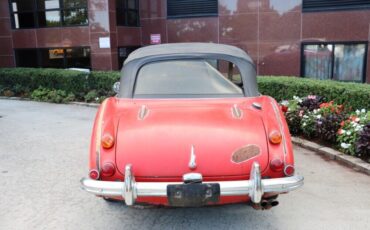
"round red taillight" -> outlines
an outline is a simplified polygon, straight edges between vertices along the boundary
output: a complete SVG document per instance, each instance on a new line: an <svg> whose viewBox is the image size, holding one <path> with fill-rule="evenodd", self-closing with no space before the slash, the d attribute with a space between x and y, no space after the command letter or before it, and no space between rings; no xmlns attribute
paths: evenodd
<svg viewBox="0 0 370 230"><path fill-rule="evenodd" d="M294 166L290 165L286 165L288 166L285 166L284 173L286 176L292 176L293 175L295 171Z"/></svg>
<svg viewBox="0 0 370 230"><path fill-rule="evenodd" d="M109 163L104 163L101 172L102 170L102 175L109 177L114 175L116 168L115 170L115 165L113 163L107 162Z"/></svg>
<svg viewBox="0 0 370 230"><path fill-rule="evenodd" d="M114 143L114 139L112 135L110 134L104 134L101 140L102 147L106 149L108 149L112 147L113 147Z"/></svg>
<svg viewBox="0 0 370 230"><path fill-rule="evenodd" d="M283 170L284 166L284 162L280 159L273 159L270 163L270 168L274 171L278 172Z"/></svg>
<svg viewBox="0 0 370 230"><path fill-rule="evenodd" d="M90 169L89 176L90 178L96 180L99 178L99 173L96 169L92 169L91 171Z"/></svg>

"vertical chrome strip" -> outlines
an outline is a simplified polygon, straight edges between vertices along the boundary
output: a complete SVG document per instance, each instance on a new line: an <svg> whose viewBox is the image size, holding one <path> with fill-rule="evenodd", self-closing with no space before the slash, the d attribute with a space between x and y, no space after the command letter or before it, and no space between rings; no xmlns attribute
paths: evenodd
<svg viewBox="0 0 370 230"><path fill-rule="evenodd" d="M237 104L234 104L232 108L232 114L234 118L241 119L243 115L242 111L240 109Z"/></svg>
<svg viewBox="0 0 370 230"><path fill-rule="evenodd" d="M148 115L149 111L146 105L142 105L138 113L138 119L140 120L144 120L147 115Z"/></svg>
<svg viewBox="0 0 370 230"><path fill-rule="evenodd" d="M272 98L270 98L271 103L275 113L275 115L278 121L280 130L282 137L283 144L284 158L284 163L286 163L287 148L286 143L285 132L283 125L281 121L281 117L279 111L279 107L278 109Z"/></svg>
<svg viewBox="0 0 370 230"><path fill-rule="evenodd" d="M191 169L195 169L197 167L196 162L196 157L195 152L194 145L191 145L190 158L190 160L188 166Z"/></svg>
<svg viewBox="0 0 370 230"><path fill-rule="evenodd" d="M97 122L96 134L95 144L96 162L96 167L99 173L100 173L100 156L101 138L102 134L103 116L105 111L106 103L107 105L107 100L106 100L101 104L101 108L99 116Z"/></svg>

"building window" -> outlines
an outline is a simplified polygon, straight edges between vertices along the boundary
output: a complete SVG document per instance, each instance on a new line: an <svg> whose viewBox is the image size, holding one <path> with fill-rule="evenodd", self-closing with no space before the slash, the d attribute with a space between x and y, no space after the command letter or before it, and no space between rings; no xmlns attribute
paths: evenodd
<svg viewBox="0 0 370 230"><path fill-rule="evenodd" d="M366 69L365 70L367 43L326 43L322 44L303 44L302 48L303 50L303 61L302 76L317 79L327 80L331 79L341 81L364 82Z"/></svg>
<svg viewBox="0 0 370 230"><path fill-rule="evenodd" d="M16 62L17 67L39 67L38 62L38 60L37 55L38 57L37 50L35 49L17 49L19 50L15 50L15 54Z"/></svg>
<svg viewBox="0 0 370 230"><path fill-rule="evenodd" d="M366 0L329 0L331 1L325 0L303 0L302 9L303 12L310 12L325 11L346 10L352 10L357 9L370 8L370 1Z"/></svg>
<svg viewBox="0 0 370 230"><path fill-rule="evenodd" d="M52 48L30 49L15 49L16 63L17 67L28 67L59 68L84 68L89 69L91 68L90 59L90 48L82 47L75 48Z"/></svg>
<svg viewBox="0 0 370 230"><path fill-rule="evenodd" d="M129 26L136 27L140 25L139 20L139 1L137 0L116 0L116 7L117 21L117 25L122 26Z"/></svg>
<svg viewBox="0 0 370 230"><path fill-rule="evenodd" d="M167 14L168 18L179 18L198 17L202 17L217 16L218 14L218 0L167 0Z"/></svg>
<svg viewBox="0 0 370 230"><path fill-rule="evenodd" d="M123 66L124 61L125 61L129 54L136 50L137 49L141 47L134 46L132 47L119 47L118 50L118 60L119 68L120 70Z"/></svg>
<svg viewBox="0 0 370 230"><path fill-rule="evenodd" d="M65 26L73 26L88 25L87 0L10 0L13 27L17 29L28 28L48 27Z"/></svg>

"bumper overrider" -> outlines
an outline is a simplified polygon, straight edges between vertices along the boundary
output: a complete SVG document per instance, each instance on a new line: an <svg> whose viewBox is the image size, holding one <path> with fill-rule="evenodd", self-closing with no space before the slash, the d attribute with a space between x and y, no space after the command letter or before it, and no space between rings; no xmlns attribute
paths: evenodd
<svg viewBox="0 0 370 230"><path fill-rule="evenodd" d="M111 197L120 197L124 198L126 205L133 205L138 197L167 197L168 191L167 187L173 185L180 185L184 183L180 182L136 182L133 174L131 165L127 165L125 168L125 182L102 181L85 178L81 178L81 185L82 189L95 195ZM304 181L304 177L300 175L296 175L288 177L269 179L262 179L259 165L256 161L252 166L250 180L228 181L213 181L208 183L219 184L220 192L220 196L240 196L245 195L249 196L254 204L259 204L261 201L264 193L286 193L297 189L303 185ZM206 184L208 182L202 182Z"/></svg>

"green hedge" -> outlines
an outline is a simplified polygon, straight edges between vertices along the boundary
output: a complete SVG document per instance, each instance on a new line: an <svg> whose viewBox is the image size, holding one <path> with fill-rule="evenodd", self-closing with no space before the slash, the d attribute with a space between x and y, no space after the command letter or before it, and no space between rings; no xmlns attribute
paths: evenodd
<svg viewBox="0 0 370 230"><path fill-rule="evenodd" d="M370 84L349 83L326 80L327 81L292 77L266 77L258 77L259 91L263 94L272 96L278 101L291 98L294 96L304 97L308 95L315 95L324 96L329 101L333 100L339 104L343 104L347 107L351 107L353 109L360 109L364 108L368 110L370 109Z"/></svg>
<svg viewBox="0 0 370 230"><path fill-rule="evenodd" d="M0 71L0 94L4 95L8 94L16 96L23 96L28 97L35 90L39 88L53 90L62 90L67 93L71 93L75 95L77 100L83 100L86 94L87 94L91 91L95 90L98 96L108 96L113 95L112 86L115 82L119 80L120 76L120 72L97 72L93 71L89 74L84 72L72 70L52 69L47 68L43 69L33 68L2 68Z"/></svg>
<svg viewBox="0 0 370 230"><path fill-rule="evenodd" d="M44 93L45 89L50 91L57 90L61 90L65 92L58 91L60 95L69 95L73 94L75 100L86 101L93 101L97 97L99 102L105 97L113 95L112 88L114 82L118 81L120 77L120 72L115 71L109 72L97 71L93 71L89 74L83 72L70 70L54 69L24 68L2 68L0 71L0 95L30 97L33 91L38 90ZM258 77L259 90L263 94L272 96L279 101L284 99L288 99L294 96L299 96L303 97L311 94L323 96L328 100L335 100L336 103L343 104L354 109L370 109L370 85L366 84L335 82L337 81L322 81L309 79L290 77Z"/></svg>

